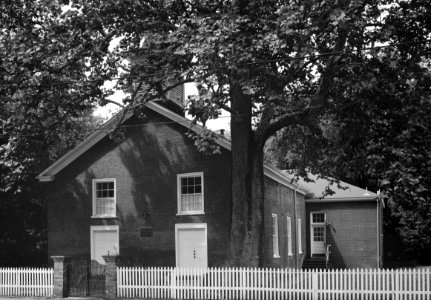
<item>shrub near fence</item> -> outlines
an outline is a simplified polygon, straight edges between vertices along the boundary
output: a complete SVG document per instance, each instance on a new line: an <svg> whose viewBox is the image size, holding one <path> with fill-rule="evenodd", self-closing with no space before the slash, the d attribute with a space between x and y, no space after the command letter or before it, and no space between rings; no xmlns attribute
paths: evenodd
<svg viewBox="0 0 431 300"><path fill-rule="evenodd" d="M50 297L53 293L53 269L47 268L0 268L0 296L45 296Z"/></svg>
<svg viewBox="0 0 431 300"><path fill-rule="evenodd" d="M178 268L152 268L118 267L117 272L117 296L123 298L142 298L163 299L167 298L182 299L243 299L252 300L313 299L392 299L397 300L412 299L431 299L430 278L430 269L407 270L352 269L342 270L314 270L280 269L219 268L198 269Z"/></svg>

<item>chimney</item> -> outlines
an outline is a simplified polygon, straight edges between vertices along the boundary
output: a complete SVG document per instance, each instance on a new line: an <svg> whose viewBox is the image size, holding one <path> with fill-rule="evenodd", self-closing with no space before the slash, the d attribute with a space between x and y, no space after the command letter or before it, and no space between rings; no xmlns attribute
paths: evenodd
<svg viewBox="0 0 431 300"><path fill-rule="evenodd" d="M371 195L368 191L367 186L365 192L363 195L364 196L370 196Z"/></svg>
<svg viewBox="0 0 431 300"><path fill-rule="evenodd" d="M184 84L182 84L168 91L166 96L167 96L168 101L160 101L159 104L183 116L185 116L185 111L184 113L185 105L185 93Z"/></svg>
<svg viewBox="0 0 431 300"><path fill-rule="evenodd" d="M185 116L185 91L184 84L181 84L172 89L167 92L166 97L169 100L155 100L158 104L182 116ZM135 56L127 58L132 65L139 64L142 62L142 58ZM180 78L176 79L172 79L166 82L166 87L170 86L176 82L182 79ZM142 92L138 91L137 96ZM138 86L134 82L134 87Z"/></svg>

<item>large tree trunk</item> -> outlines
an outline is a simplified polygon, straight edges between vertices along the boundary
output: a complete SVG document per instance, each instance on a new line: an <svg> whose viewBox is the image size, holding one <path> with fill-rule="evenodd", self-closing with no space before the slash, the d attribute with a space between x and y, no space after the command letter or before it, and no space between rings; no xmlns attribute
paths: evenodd
<svg viewBox="0 0 431 300"><path fill-rule="evenodd" d="M264 213L263 182L263 157L262 146L256 143L252 129L251 115L252 107L250 99L242 93L240 84L234 82L231 86L231 99L232 103L231 107L235 114L231 117L232 161L232 209L230 243L229 264L233 266L260 266L262 258L263 250L264 229L263 224Z"/></svg>

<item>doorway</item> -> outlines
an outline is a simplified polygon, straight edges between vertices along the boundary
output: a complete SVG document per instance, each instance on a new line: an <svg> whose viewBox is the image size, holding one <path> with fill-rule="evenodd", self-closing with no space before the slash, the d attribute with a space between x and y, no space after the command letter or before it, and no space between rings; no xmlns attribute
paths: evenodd
<svg viewBox="0 0 431 300"><path fill-rule="evenodd" d="M310 237L311 241L310 244L311 256L321 256L325 254L326 250L326 232L325 228L326 224L326 217L325 213L321 212L312 212L310 216Z"/></svg>
<svg viewBox="0 0 431 300"><path fill-rule="evenodd" d="M207 225L204 223L192 223L190 224L176 224L175 228L176 246L176 267L205 268L208 266L207 247Z"/></svg>

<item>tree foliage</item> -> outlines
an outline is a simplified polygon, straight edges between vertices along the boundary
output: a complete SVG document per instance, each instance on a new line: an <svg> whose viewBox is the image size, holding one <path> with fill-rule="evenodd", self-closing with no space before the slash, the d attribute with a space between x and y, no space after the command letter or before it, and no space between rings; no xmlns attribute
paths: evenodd
<svg viewBox="0 0 431 300"><path fill-rule="evenodd" d="M93 49L92 38L85 36L85 31L74 25L73 15L67 19L61 17L62 11L60 6L48 1L23 1L3 1L0 7L1 24L0 33L0 220L0 262L1 266L43 264L47 262L46 245L46 217L43 200L43 190L36 177L42 170L93 130L98 122L92 115L92 109L103 93L100 88L104 81L91 84L74 84L90 79L99 79L97 72L90 67L89 58L99 64L103 58Z"/></svg>
<svg viewBox="0 0 431 300"><path fill-rule="evenodd" d="M382 20L373 24L373 30L365 31L367 39L356 39L360 44L389 46L359 53L348 54L347 63L338 69L332 88L332 94L327 109L320 119L318 125L321 130L317 133L306 126L296 126L282 132L268 144L268 159L276 162L282 167L296 169L305 174L305 170L323 174L328 174L353 183L376 190L380 189L385 197L392 214L389 226L395 226L404 243L404 249L412 253L431 249L431 243L431 200L429 192L431 181L430 170L431 166L430 135L431 126L430 53L429 36L431 25L428 17L431 7L428 1L408 1L397 3L381 3L387 7L376 11Z"/></svg>
<svg viewBox="0 0 431 300"><path fill-rule="evenodd" d="M366 1L293 1L250 0L230 1L181 1L106 1L102 4L95 2L72 1L78 10L96 16L107 32L116 32L121 40L117 50L111 53L107 61L117 62L116 67L124 79L118 81L118 87L127 89L135 82L135 89L125 101L129 109L140 109L148 101L165 97L168 91L180 83L197 82L198 94L189 98L187 108L197 121L205 124L207 119L217 118L222 108L231 113L232 163L232 219L229 263L236 265L258 265L263 263L264 218L263 209L263 148L268 138L284 128L293 124L308 124L310 128L316 128L315 121L328 104L332 85L339 67L348 63L351 57L343 52L362 48L368 41L363 40L360 47L355 43L367 22L376 19L377 4ZM140 63L130 64L121 63L128 58Z"/></svg>
<svg viewBox="0 0 431 300"><path fill-rule="evenodd" d="M427 1L320 0L316 1L262 0L165 0L117 0L95 1L71 0L67 2L22 0L11 4L12 10L3 9L2 14L8 20L2 32L2 71L13 76L3 76L2 94L9 103L3 107L13 111L13 122L3 122L3 127L26 131L36 128L62 128L66 123L57 121L83 111L97 102L105 103L109 92L102 89L103 80L118 76L117 88L130 92L124 100L127 110L143 110L146 102L166 98L168 91L185 82L196 82L199 94L188 98L187 108L197 122L204 124L209 119L217 118L223 109L231 113L232 165L232 223L229 263L237 265L260 265L264 256L263 173L263 149L268 139L274 136L287 140L292 165L302 170L306 167L330 173L341 170L347 174L361 172L389 191L398 191L399 183L405 179L407 190L425 194L427 185L415 182L417 172L407 176L411 161L424 163L419 156L404 155L413 141L421 149L420 140L413 140L418 132L428 130L427 119L411 117L415 111L424 115L429 104L427 96L429 15L430 5ZM14 103L27 104L15 115ZM23 92L23 85L37 85L29 92ZM392 202L400 208L401 198L394 196ZM401 118L408 127L394 127ZM395 162L401 162L407 169L398 168ZM25 125L27 120L34 120L31 126ZM118 43L111 52L108 46ZM377 172L386 172L382 179ZM416 109L420 103L425 110ZM65 85L70 79L74 84Z"/></svg>

